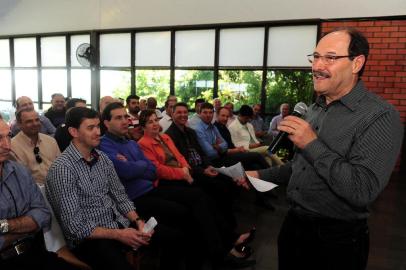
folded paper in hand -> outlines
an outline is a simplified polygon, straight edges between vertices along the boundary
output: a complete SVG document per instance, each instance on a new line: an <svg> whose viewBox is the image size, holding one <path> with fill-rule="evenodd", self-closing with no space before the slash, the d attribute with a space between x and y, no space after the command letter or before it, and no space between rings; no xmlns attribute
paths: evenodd
<svg viewBox="0 0 406 270"><path fill-rule="evenodd" d="M238 179L244 178L246 175L244 170L240 162L230 167L213 168L218 172L228 176L235 180ZM247 177L249 181L256 190L260 192L265 192L277 187L277 185L271 182L269 182L247 175Z"/></svg>

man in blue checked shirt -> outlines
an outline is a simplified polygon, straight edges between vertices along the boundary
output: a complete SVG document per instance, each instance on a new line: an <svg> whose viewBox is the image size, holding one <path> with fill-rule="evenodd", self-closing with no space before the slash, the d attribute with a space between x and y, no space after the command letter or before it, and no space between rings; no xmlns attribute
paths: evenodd
<svg viewBox="0 0 406 270"><path fill-rule="evenodd" d="M132 269L126 259L125 254L128 250L149 244L151 233L143 233L144 222L135 211L134 205L129 199L119 179L109 158L103 153L94 148L100 143L100 122L98 113L92 109L76 107L70 110L66 117L66 125L73 139L71 143L51 167L47 176L46 187L46 193L49 201L61 226L68 244L75 255L95 269Z"/></svg>

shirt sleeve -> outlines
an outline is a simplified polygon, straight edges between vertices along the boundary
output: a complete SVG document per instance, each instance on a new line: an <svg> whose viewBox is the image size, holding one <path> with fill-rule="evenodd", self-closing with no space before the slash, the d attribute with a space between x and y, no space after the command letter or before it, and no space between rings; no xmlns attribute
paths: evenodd
<svg viewBox="0 0 406 270"><path fill-rule="evenodd" d="M303 150L304 157L312 164L317 173L337 195L341 197L352 205L359 207L364 207L371 203L385 187L395 164L401 145L403 134L403 127L399 119L398 112L391 110L382 114L371 123L356 137L350 151L347 156L341 156L329 147L319 138L308 144Z"/></svg>
<svg viewBox="0 0 406 270"><path fill-rule="evenodd" d="M55 134L56 130L55 126L52 123L47 117L43 116L43 118L41 122L41 123L44 127L45 131L46 129L47 135L49 135L53 137Z"/></svg>

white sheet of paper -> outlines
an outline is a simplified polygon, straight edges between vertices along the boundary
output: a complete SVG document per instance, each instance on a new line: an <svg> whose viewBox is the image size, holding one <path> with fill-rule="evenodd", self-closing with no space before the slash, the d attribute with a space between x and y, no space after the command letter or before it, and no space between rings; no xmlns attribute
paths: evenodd
<svg viewBox="0 0 406 270"><path fill-rule="evenodd" d="M244 177L244 170L240 162L232 166L228 167L214 168L217 171L234 179L239 179Z"/></svg>
<svg viewBox="0 0 406 270"><path fill-rule="evenodd" d="M251 176L247 175L247 177L250 182L255 189L260 192L265 192L270 190L278 186L279 185L273 184L275 183L265 181Z"/></svg>

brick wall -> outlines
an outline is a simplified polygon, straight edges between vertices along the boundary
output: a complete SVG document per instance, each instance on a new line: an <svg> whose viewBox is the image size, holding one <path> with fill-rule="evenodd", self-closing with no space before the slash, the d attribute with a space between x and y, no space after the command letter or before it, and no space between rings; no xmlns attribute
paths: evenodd
<svg viewBox="0 0 406 270"><path fill-rule="evenodd" d="M400 114L401 120L406 126L406 20L381 20L356 20L334 21L322 22L321 27L321 32L326 33L337 27L346 26L355 27L367 37L370 44L370 54L362 78L369 90L377 94L385 99L396 107ZM400 168L406 169L406 161L405 146L403 146L401 161L399 161L396 170Z"/></svg>

